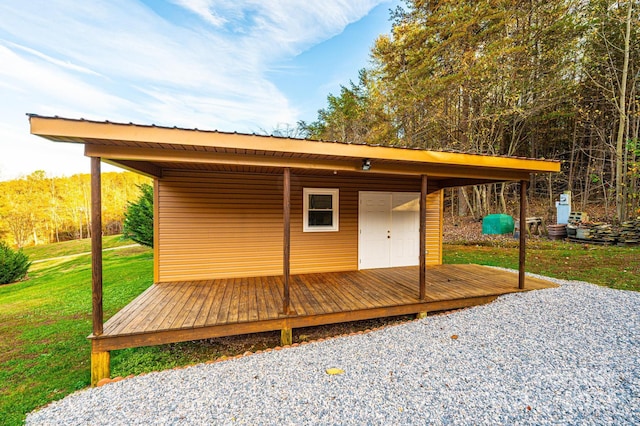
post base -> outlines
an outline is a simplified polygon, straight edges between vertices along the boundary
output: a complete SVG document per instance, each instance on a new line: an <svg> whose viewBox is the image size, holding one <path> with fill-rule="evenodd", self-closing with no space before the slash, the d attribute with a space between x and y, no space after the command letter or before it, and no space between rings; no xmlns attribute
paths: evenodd
<svg viewBox="0 0 640 426"><path fill-rule="evenodd" d="M95 387L98 382L103 379L110 377L110 352L106 351L94 352L92 350L91 357L91 386Z"/></svg>
<svg viewBox="0 0 640 426"><path fill-rule="evenodd" d="M281 329L281 345L284 346L291 345L293 342L292 333L292 329L290 328L283 328L285 329Z"/></svg>

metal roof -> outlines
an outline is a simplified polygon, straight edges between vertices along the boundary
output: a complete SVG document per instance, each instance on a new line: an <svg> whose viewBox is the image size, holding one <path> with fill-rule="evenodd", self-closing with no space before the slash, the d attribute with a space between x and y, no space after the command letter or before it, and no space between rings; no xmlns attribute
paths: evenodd
<svg viewBox="0 0 640 426"><path fill-rule="evenodd" d="M143 173L159 177L165 169L233 170L271 173L288 166L298 173L313 173L324 174L328 171L355 175L365 172L369 174L414 176L424 174L436 179L449 181L442 186L457 186L488 182L529 179L529 173L543 173L560 171L560 162L551 160L501 156L453 151L438 151L404 147L372 145L234 132L111 122L28 114L32 133L57 142L81 143L85 145L85 154ZM362 170L362 163L365 159L374 163L370 171Z"/></svg>

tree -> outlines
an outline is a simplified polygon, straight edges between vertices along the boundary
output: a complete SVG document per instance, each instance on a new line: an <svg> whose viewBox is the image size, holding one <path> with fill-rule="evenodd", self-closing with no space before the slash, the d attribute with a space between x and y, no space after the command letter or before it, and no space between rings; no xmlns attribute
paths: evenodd
<svg viewBox="0 0 640 426"><path fill-rule="evenodd" d="M379 91L378 81L365 69L360 69L358 83L350 82L349 87L341 86L339 96L329 94L327 98L328 106L318 111L318 119L311 123L300 122L299 126L304 130L307 136L311 138L361 144L392 145L397 144L397 133L392 123L391 118L384 108L385 101L383 95Z"/></svg>
<svg viewBox="0 0 640 426"><path fill-rule="evenodd" d="M304 122L300 120L295 126L289 123L279 123L270 131L264 128L260 128L259 134L267 136L272 136L286 138L299 139L303 139L308 137L308 133L306 129L303 124Z"/></svg>
<svg viewBox="0 0 640 426"><path fill-rule="evenodd" d="M613 0L590 0L586 6L584 15L589 29L584 39L584 53L581 58L582 69L579 107L581 114L581 121L578 130L582 132L582 148L584 184L587 200L591 187L599 188L606 203L611 198L615 200L616 215L618 220L625 220L637 205L639 180L634 168L637 157L635 151L640 123L640 99L638 95L638 82L640 78L640 18L636 12L639 4L638 0L621 1Z"/></svg>
<svg viewBox="0 0 640 426"><path fill-rule="evenodd" d="M4 190L0 192L0 218L10 233L17 247L21 248L26 245L30 238L37 242L38 227L44 214L42 191L44 180L44 172L37 171L27 177L8 182L4 182L2 186Z"/></svg>
<svg viewBox="0 0 640 426"><path fill-rule="evenodd" d="M633 1L627 1L627 15L625 21L624 51L623 66L621 73L619 95L619 104L618 108L619 124L616 145L616 195L617 215L619 220L623 220L626 218L625 201L623 194L624 177L623 172L624 159L623 154L623 147L625 127L627 116L626 100L627 94L627 83L629 66L630 46L631 28L633 5Z"/></svg>
<svg viewBox="0 0 640 426"><path fill-rule="evenodd" d="M360 82L341 87L339 95L329 95L326 108L319 111L318 120L309 126L310 134L318 134L323 138L358 143L396 145L436 150L455 150L495 155L560 158L572 140L574 97L577 86L577 53L584 29L577 10L583 2L578 0L406 0L405 5L394 11L391 35L380 35L372 50L373 68L361 72ZM505 205L506 186L474 187L471 210L481 215ZM553 181L545 189L551 194Z"/></svg>
<svg viewBox="0 0 640 426"><path fill-rule="evenodd" d="M152 186L148 184L142 184L138 186L142 193L136 202L129 202L125 214L123 229L123 236L129 238L138 243L149 247L153 247L153 223L154 219L153 214L154 191Z"/></svg>
<svg viewBox="0 0 640 426"><path fill-rule="evenodd" d="M15 251L10 248L6 243L0 241L0 285L11 283L24 279L31 264L27 255L24 254L21 250Z"/></svg>
<svg viewBox="0 0 640 426"><path fill-rule="evenodd" d="M13 246L22 247L33 244L65 241L71 239L89 237L90 222L90 176L86 174L79 174L68 177L47 177L45 172L37 171L27 176L13 180L0 182L0 239ZM138 184L149 182L149 178L130 172L108 172L102 174L103 187L102 194L102 202L103 234L110 235L122 233L122 224L128 201L138 197Z"/></svg>

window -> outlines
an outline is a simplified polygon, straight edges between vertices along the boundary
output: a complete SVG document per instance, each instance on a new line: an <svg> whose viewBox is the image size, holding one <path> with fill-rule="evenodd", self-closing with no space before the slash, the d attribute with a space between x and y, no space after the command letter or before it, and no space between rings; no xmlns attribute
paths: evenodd
<svg viewBox="0 0 640 426"><path fill-rule="evenodd" d="M325 232L338 231L338 213L339 189L312 188L303 188L303 232Z"/></svg>

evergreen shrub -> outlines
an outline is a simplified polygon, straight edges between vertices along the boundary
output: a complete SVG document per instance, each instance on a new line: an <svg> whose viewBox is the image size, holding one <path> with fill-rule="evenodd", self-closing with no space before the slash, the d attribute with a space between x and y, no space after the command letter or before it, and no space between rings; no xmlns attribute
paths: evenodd
<svg viewBox="0 0 640 426"><path fill-rule="evenodd" d="M123 227L123 236L145 246L153 247L153 186L146 184L142 184L138 186L142 193L136 202L129 202L125 213L125 217Z"/></svg>
<svg viewBox="0 0 640 426"><path fill-rule="evenodd" d="M26 277L29 268L31 263L27 255L22 252L22 250L15 251L4 242L0 242L0 285L11 283L22 280Z"/></svg>

